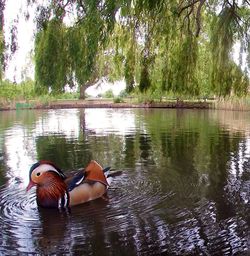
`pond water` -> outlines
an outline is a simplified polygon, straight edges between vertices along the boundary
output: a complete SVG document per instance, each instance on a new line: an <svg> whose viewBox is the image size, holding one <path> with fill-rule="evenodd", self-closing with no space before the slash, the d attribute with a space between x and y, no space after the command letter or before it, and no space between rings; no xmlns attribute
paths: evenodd
<svg viewBox="0 0 250 256"><path fill-rule="evenodd" d="M215 111L211 110L142 109L63 109L59 110L25 110L0 112L0 255L34 254L47 255L56 254L89 255L247 255L249 247L250 207L250 115L246 112ZM108 200L100 199L71 208L71 212L60 212L56 210L37 208L34 190L27 194L25 188L28 183L28 175L30 166L39 159L47 159L53 161L66 172L83 167L93 158L104 166L111 166L123 173L115 178L108 192Z"/></svg>

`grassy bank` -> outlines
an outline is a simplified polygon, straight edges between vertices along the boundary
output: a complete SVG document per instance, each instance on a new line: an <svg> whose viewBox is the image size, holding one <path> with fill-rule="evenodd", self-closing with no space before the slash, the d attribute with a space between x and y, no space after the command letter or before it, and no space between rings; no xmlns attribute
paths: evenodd
<svg viewBox="0 0 250 256"><path fill-rule="evenodd" d="M245 111L250 111L250 97L245 97L247 98L231 98L218 100L214 101L213 106L216 109L230 110Z"/></svg>
<svg viewBox="0 0 250 256"><path fill-rule="evenodd" d="M0 110L27 109L56 108L98 107L121 108L167 108L191 108L235 110L244 111L250 111L250 97L239 98L235 97L231 97L224 99L212 100L208 100L192 98L184 100L175 99L174 95L168 96L157 95L148 93L141 94L136 93L132 96L130 96L123 91L118 97L113 95L112 91L108 91L96 98L86 98L86 100L79 100L79 93L65 93L58 95L37 95L35 91L34 82L29 80L17 85L7 81L2 82L0 90Z"/></svg>
<svg viewBox="0 0 250 256"><path fill-rule="evenodd" d="M29 109L70 108L89 108L93 107L118 108L182 108L215 109L231 110L244 111L250 111L250 98L239 99L235 98L226 99L220 100L212 100L208 101L200 100L183 100L183 101L172 99L167 99L160 101L140 101L136 98L131 98L126 97L122 98L87 98L84 100L80 100L73 97L69 97L69 95L61 95L60 97L48 96L44 96L36 97L33 99L25 99L17 98L12 100L0 98L0 110Z"/></svg>

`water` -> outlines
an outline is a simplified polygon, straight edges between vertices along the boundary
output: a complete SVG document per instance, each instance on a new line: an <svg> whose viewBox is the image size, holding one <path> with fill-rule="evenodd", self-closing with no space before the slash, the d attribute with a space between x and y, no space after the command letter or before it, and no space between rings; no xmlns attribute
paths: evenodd
<svg viewBox="0 0 250 256"><path fill-rule="evenodd" d="M129 109L68 109L66 110L22 111L0 112L0 248L0 255L34 254L43 255L59 254L84 255L248 255L249 242L250 176L250 118L247 112L230 112L205 110ZM30 166L39 159L47 159L53 161L67 172L84 166L93 158L104 166L109 166L122 171L121 175L115 178L109 191L107 199L100 199L72 208L70 212L60 212L56 210L37 208L34 190L27 194L24 190L28 183L28 174Z"/></svg>

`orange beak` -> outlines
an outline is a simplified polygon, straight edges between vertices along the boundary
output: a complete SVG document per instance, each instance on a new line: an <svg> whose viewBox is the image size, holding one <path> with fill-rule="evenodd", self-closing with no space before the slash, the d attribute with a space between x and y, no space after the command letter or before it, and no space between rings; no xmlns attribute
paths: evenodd
<svg viewBox="0 0 250 256"><path fill-rule="evenodd" d="M29 191L32 187L36 185L36 183L34 183L31 179L26 189L26 191Z"/></svg>

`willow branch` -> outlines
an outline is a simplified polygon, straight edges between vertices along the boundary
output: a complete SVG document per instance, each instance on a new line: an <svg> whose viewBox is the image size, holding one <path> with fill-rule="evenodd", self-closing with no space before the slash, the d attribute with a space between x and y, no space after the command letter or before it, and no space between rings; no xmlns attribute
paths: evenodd
<svg viewBox="0 0 250 256"><path fill-rule="evenodd" d="M198 7L196 15L196 23L197 25L196 36L197 38L200 32L201 26L201 11L203 4L204 6L205 0L201 0Z"/></svg>
<svg viewBox="0 0 250 256"><path fill-rule="evenodd" d="M190 22L190 16L192 13L194 8L193 4L192 6L189 7L191 7L189 12L187 14L184 19L187 19L188 23L188 31L191 35Z"/></svg>
<svg viewBox="0 0 250 256"><path fill-rule="evenodd" d="M178 13L179 17L180 16L182 12L186 9L188 9L188 8L193 6L197 3L201 1L204 1L202 0L195 0L190 3L182 7Z"/></svg>
<svg viewBox="0 0 250 256"><path fill-rule="evenodd" d="M70 0L68 0L66 3L61 5L61 8L64 9L65 9L70 2Z"/></svg>

